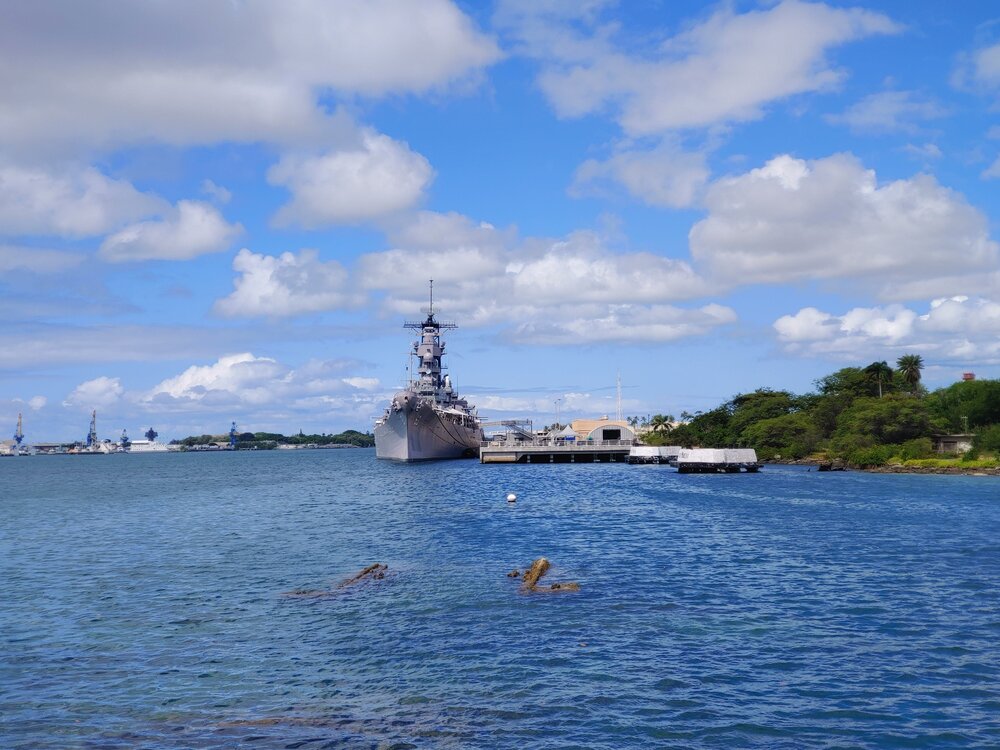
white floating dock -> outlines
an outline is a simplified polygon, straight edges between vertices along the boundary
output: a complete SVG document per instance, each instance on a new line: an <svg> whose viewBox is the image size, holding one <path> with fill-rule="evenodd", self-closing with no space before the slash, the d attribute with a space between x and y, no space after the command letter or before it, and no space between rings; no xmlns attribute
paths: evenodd
<svg viewBox="0 0 1000 750"><path fill-rule="evenodd" d="M732 448L716 449L696 448L698 449L681 449L677 458L678 473L715 473L720 472L735 473L740 471L755 472L759 470L759 465L755 449L736 449Z"/></svg>
<svg viewBox="0 0 1000 750"><path fill-rule="evenodd" d="M632 446L625 461L630 464L675 464L681 450L681 446Z"/></svg>

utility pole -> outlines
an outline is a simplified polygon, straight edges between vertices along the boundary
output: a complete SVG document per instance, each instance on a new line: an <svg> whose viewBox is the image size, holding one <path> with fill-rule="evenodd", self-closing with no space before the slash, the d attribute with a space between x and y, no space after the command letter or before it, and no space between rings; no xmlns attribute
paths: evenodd
<svg viewBox="0 0 1000 750"><path fill-rule="evenodd" d="M617 372L616 387L616 420L620 422L623 421L622 401L621 380L620 371Z"/></svg>

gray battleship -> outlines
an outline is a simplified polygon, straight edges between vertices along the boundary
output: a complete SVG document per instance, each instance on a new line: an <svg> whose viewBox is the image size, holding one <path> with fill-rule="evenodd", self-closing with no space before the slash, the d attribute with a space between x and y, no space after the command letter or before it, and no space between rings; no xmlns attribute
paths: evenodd
<svg viewBox="0 0 1000 750"><path fill-rule="evenodd" d="M418 378L410 381L405 389L396 393L383 416L375 422L374 433L377 458L410 461L472 457L477 456L482 437L482 430L476 409L454 391L449 374L442 377L442 361L445 345L441 338L441 330L457 328L456 324L437 322L433 310L433 287L431 287L431 304L424 322L406 322L403 327L420 332L411 354L418 359Z"/></svg>

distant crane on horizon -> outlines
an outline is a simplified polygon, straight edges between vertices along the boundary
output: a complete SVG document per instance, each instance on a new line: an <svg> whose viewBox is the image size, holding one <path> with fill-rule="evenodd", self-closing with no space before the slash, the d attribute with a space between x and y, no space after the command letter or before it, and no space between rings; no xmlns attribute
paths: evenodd
<svg viewBox="0 0 1000 750"><path fill-rule="evenodd" d="M97 443L96 420L96 409L93 410L86 442L87 447L95 446Z"/></svg>
<svg viewBox="0 0 1000 750"><path fill-rule="evenodd" d="M18 413L17 427L13 437L15 444L16 448L19 449L22 443L24 437L22 423L22 414Z"/></svg>
<svg viewBox="0 0 1000 750"><path fill-rule="evenodd" d="M230 449L235 449L237 440L237 426L235 421L233 421L229 433L229 445Z"/></svg>

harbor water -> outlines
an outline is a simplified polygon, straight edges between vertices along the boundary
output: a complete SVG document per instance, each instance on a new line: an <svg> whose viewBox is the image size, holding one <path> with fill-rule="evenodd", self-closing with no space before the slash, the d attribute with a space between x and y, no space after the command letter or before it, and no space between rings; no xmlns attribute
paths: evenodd
<svg viewBox="0 0 1000 750"><path fill-rule="evenodd" d="M1000 482L995 478L815 473L800 467L767 467L756 475L680 475L666 467L617 464L483 466L472 460L408 465L376 461L371 450L14 458L0 461L0 747L7 748L648 748L816 747L927 748L1000 747ZM553 563L546 581L579 581L580 592L524 595L507 573L543 555ZM336 583L375 561L389 565L385 578L337 591ZM305 590L335 592L319 596L290 596Z"/></svg>

